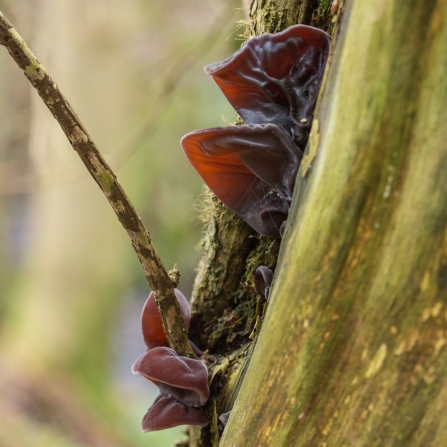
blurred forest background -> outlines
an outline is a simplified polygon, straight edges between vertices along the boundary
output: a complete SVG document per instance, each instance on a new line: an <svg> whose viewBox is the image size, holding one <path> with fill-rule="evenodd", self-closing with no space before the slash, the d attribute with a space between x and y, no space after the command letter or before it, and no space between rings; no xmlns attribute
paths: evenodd
<svg viewBox="0 0 447 447"><path fill-rule="evenodd" d="M152 384L129 372L133 361L144 351L139 322L140 310L150 290L128 238L95 182L91 179L52 116L5 49L0 47L0 447L169 446L182 435L180 429L142 435L139 423L157 393ZM199 241L201 226L194 205L200 207L201 182L184 157L178 141L189 130L222 125L224 120L233 121L236 115L210 77L203 74L203 66L231 55L241 45L235 23L245 17L239 0L0 0L0 7L62 90L112 168L145 222L168 270L177 263L182 274L180 289L189 296L199 255L195 247Z"/></svg>

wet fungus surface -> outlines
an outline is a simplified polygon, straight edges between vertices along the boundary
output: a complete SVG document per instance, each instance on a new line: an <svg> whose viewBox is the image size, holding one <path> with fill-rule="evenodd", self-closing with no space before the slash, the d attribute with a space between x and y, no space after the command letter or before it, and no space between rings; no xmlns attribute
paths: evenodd
<svg viewBox="0 0 447 447"><path fill-rule="evenodd" d="M180 425L199 425L204 426L208 424L207 419L198 407L203 406L209 398L208 375L207 367L199 360L177 355L176 352L166 346L166 336L164 332L161 315L155 301L155 293L151 292L143 308L141 319L143 336L147 349L135 362L132 367L132 372L152 381L160 389L160 394L143 418L142 428L144 432L164 429ZM189 303L185 297L179 290L175 289L175 294L180 306L187 327L189 327L190 315ZM194 346L193 351L199 351Z"/></svg>
<svg viewBox="0 0 447 447"><path fill-rule="evenodd" d="M308 138L315 106L329 51L330 37L321 30L303 25L296 25L276 34L267 34L249 40L244 47L228 59L205 67L205 72L211 75L228 100L244 121L243 125L197 130L184 135L181 143L187 158L216 196L260 234L266 236L281 236L289 211L298 170ZM144 306L141 319L143 336L147 349L134 363L131 371L158 385L160 394L144 416L142 426L143 431L159 430L185 424L203 426L210 423L200 408L209 400L208 368L199 360L180 356L168 347L160 314L152 292ZM271 268L258 265L252 281L262 300L257 307L264 308L273 276ZM191 317L188 301L180 291L174 290L188 329ZM199 357L202 353L191 343L194 353ZM224 413L221 420L224 426L229 413ZM210 339L206 347L213 346ZM260 320L254 314L251 319Z"/></svg>
<svg viewBox="0 0 447 447"><path fill-rule="evenodd" d="M244 47L228 59L205 67L205 72L211 75L228 100L244 121L244 125L206 129L190 132L182 138L181 144L188 159L205 182L219 199L263 236L279 236L283 224L287 218L299 165L306 145L312 121L314 108L323 76L331 39L325 32L309 26L297 25L276 34L267 34L249 40Z"/></svg>
<svg viewBox="0 0 447 447"><path fill-rule="evenodd" d="M154 293L151 292L143 307L141 318L141 323L144 341L146 345L149 349L160 346L166 346L167 342L160 313L156 303ZM179 303L186 327L189 328L190 320L190 309L189 304L186 298L180 290L174 288L174 293Z"/></svg>

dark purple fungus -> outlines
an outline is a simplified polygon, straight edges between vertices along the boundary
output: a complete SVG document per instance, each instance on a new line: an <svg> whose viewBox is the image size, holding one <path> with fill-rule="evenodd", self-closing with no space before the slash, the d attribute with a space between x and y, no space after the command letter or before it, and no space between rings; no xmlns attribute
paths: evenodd
<svg viewBox="0 0 447 447"><path fill-rule="evenodd" d="M209 424L208 420L206 417L198 408L186 406L179 402L169 395L159 395L144 417L142 423L142 431L147 432L166 429L181 425L192 425L205 426Z"/></svg>
<svg viewBox="0 0 447 447"><path fill-rule="evenodd" d="M208 372L206 367L201 361L177 355L172 349L165 347L157 347L148 351L137 359L132 368L132 372L152 381L158 386L162 395L170 395L179 402L187 406L198 407L204 405L208 399L209 395L208 380Z"/></svg>
<svg viewBox="0 0 447 447"><path fill-rule="evenodd" d="M273 271L265 266L261 266L256 269L254 276L254 281L256 290L263 298L267 300L269 293L271 284L273 280Z"/></svg>
<svg viewBox="0 0 447 447"><path fill-rule="evenodd" d="M208 424L206 416L197 408L205 404L209 396L208 379L208 372L206 367L201 361L177 355L173 350L165 346L166 340L162 319L152 291L144 306L141 319L142 323L143 338L148 348L146 352L137 359L132 368L132 373L141 375L157 385L160 391L160 395L143 419L142 427L143 431L159 430L185 424L203 426ZM189 327L190 317L189 305L185 297L179 290L175 289L175 293L187 327ZM193 351L199 357L202 352L190 341Z"/></svg>
<svg viewBox="0 0 447 447"><path fill-rule="evenodd" d="M330 43L330 36L319 29L303 25L296 25L276 34L266 34L249 40L243 48L226 60L206 66L204 71L212 76L230 103L247 124L273 123L286 130L300 148L306 142L318 93L323 75Z"/></svg>
<svg viewBox="0 0 447 447"><path fill-rule="evenodd" d="M164 330L162 320L155 298L154 292L151 292L143 307L143 310L141 316L141 321L143 336L146 345L149 349L161 346L166 346L167 340ZM187 328L189 329L190 321L190 307L186 298L180 290L174 288L174 292L178 302ZM202 351L190 340L190 345L194 354L198 357L202 356Z"/></svg>
<svg viewBox="0 0 447 447"><path fill-rule="evenodd" d="M222 128L216 128L192 132L183 137L181 144L188 159L217 197L261 234L268 236L278 236L282 225L287 217L297 172L309 133L318 92L323 75L330 43L329 36L321 30L303 25L297 25L277 34L268 34L249 40L243 48L226 60L207 66L204 71L212 76L229 101L245 121L245 125Z"/></svg>
<svg viewBox="0 0 447 447"><path fill-rule="evenodd" d="M231 413L231 409L230 411L223 413L218 417L219 421L222 425L222 430L226 425L227 423Z"/></svg>

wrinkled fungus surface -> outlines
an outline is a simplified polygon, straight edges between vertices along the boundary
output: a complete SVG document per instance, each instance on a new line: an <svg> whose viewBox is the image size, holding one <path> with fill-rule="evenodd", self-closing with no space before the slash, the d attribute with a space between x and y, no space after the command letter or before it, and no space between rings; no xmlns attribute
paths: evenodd
<svg viewBox="0 0 447 447"><path fill-rule="evenodd" d="M162 319L152 291L144 305L141 318L143 337L148 348L146 352L137 359L132 367L132 372L142 376L156 384L160 390L160 394L143 418L142 427L143 432L165 429L179 425L197 425L204 426L208 424L208 420L198 407L204 405L209 398L208 371L205 365L199 360L180 356L174 351L166 346L166 338L163 327ZM186 325L189 329L190 315L189 303L186 298L179 290L175 289L175 294L179 303ZM200 356L201 352L195 345L191 344L196 355Z"/></svg>
<svg viewBox="0 0 447 447"><path fill-rule="evenodd" d="M201 361L177 355L172 349L165 347L157 347L150 350L137 359L132 368L132 373L141 375L154 382L159 388L162 394L166 395L170 394L185 405L197 407L205 404L209 397L208 378L208 372L206 367Z"/></svg>
<svg viewBox="0 0 447 447"><path fill-rule="evenodd" d="M170 396L159 395L144 417L142 423L142 431L147 432L166 429L181 425L192 425L205 426L209 423L207 418L199 409L192 407L188 407L180 403Z"/></svg>
<svg viewBox="0 0 447 447"><path fill-rule="evenodd" d="M181 143L187 158L219 199L261 234L268 236L278 236L282 225L288 214L297 172L308 137L316 101L324 71L330 44L329 36L321 30L303 25L297 25L277 34L268 34L249 40L244 47L228 59L205 67L205 72L211 75L231 104L245 121L242 126L223 127L194 131L184 136Z"/></svg>

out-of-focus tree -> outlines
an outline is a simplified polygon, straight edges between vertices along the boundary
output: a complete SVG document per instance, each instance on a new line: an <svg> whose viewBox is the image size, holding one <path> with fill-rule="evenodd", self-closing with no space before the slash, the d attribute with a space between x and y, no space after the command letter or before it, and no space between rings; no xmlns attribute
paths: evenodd
<svg viewBox="0 0 447 447"><path fill-rule="evenodd" d="M328 67L307 148L297 178L294 195L268 304L251 295L253 270L260 264L273 263L266 255L271 247L264 239L242 262L237 259L253 242L253 237L239 221L230 218L217 201L212 203L216 212L207 235L201 272L194 295L195 317L204 330L193 335L210 347L208 354L213 354L211 398L205 409L211 422L209 427L190 430L190 447L218 446L294 447L303 446L384 446L440 447L447 444L446 412L447 408L447 258L446 241L447 213L447 142L444 131L447 120L447 3L442 1L404 2L385 0L351 0L310 2L302 0L252 2L250 29L256 34L283 29L299 20L307 22L305 10L311 8L311 23L331 30L331 9L337 12ZM254 309L259 314L250 337L242 331ZM218 416L231 411L221 439ZM222 253L229 253L221 270L214 268ZM223 275L233 286L222 293ZM236 274L224 267L238 265ZM244 279L242 287L233 277ZM236 344L245 335L245 345ZM221 305L223 312L212 314ZM268 306L265 316L260 306Z"/></svg>

